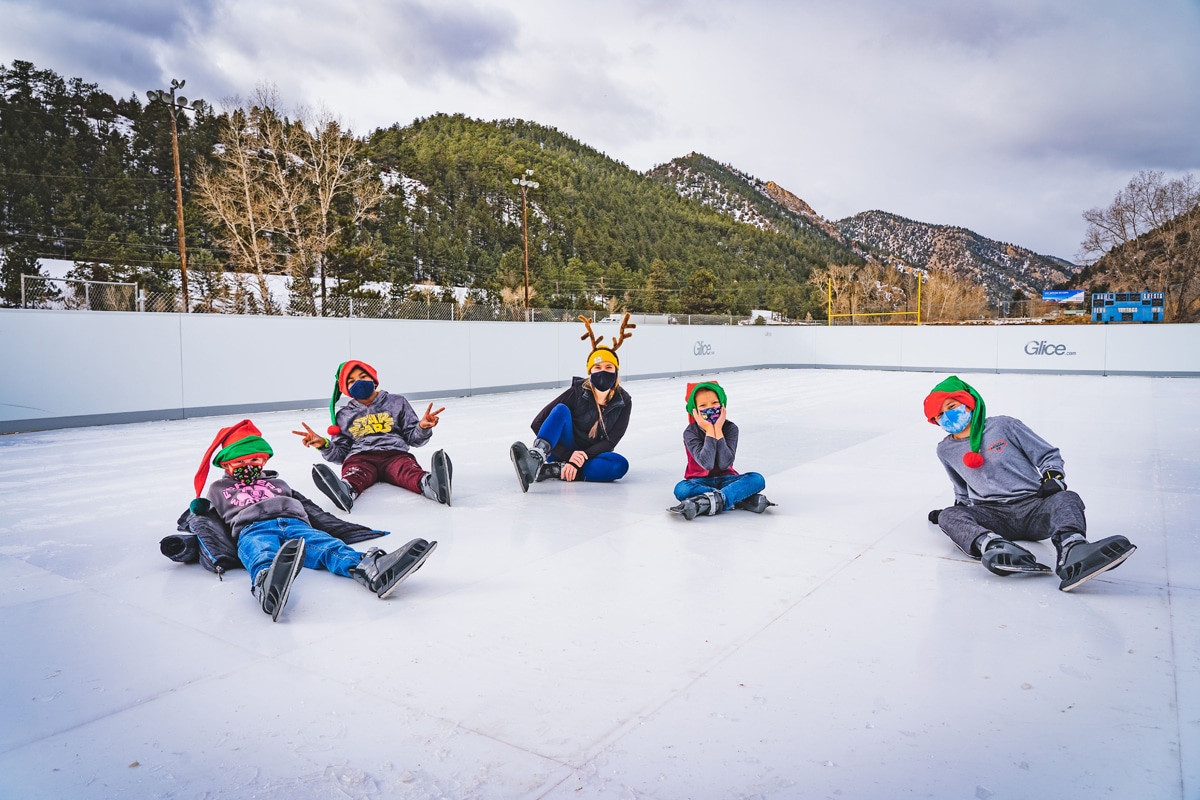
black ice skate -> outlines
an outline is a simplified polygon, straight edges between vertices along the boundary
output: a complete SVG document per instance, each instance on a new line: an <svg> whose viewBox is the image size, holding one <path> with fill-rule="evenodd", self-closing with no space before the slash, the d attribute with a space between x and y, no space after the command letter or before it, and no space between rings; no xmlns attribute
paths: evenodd
<svg viewBox="0 0 1200 800"><path fill-rule="evenodd" d="M312 470L312 478L317 488L326 496L342 511L351 512L357 493L351 485L336 475L327 464L314 464Z"/></svg>
<svg viewBox="0 0 1200 800"><path fill-rule="evenodd" d="M546 462L546 457L549 450L549 442L542 439L536 439L533 448L529 448L523 442L515 442L510 448L510 459L513 464L523 492L527 492L530 484L539 480L539 474Z"/></svg>
<svg viewBox="0 0 1200 800"><path fill-rule="evenodd" d="M1020 573L1049 573L1051 568L1038 562L1032 553L1010 541L1002 538L993 538L985 544L981 558L984 567L996 575L1003 576Z"/></svg>
<svg viewBox="0 0 1200 800"><path fill-rule="evenodd" d="M305 552L305 541L301 539L287 539L281 546L269 567L261 571L256 578L252 591L258 598L263 611L271 616L273 621L277 621L289 597L290 587L303 565Z"/></svg>
<svg viewBox="0 0 1200 800"><path fill-rule="evenodd" d="M421 483L421 492L423 496L442 504L451 506L452 463L443 450L438 450L432 455L430 472L426 473Z"/></svg>
<svg viewBox="0 0 1200 800"><path fill-rule="evenodd" d="M755 493L734 505L735 509L747 510L756 513L763 513L769 507L778 505L769 501L765 496L760 493Z"/></svg>
<svg viewBox="0 0 1200 800"><path fill-rule="evenodd" d="M687 498L677 505L668 509L670 512L680 514L687 520L692 520L699 515L714 515L723 511L723 496L718 492L709 492L704 494Z"/></svg>
<svg viewBox="0 0 1200 800"><path fill-rule="evenodd" d="M1069 591L1102 573L1115 568L1125 561L1137 549L1125 536L1112 536L1094 543L1078 540L1066 544L1060 553L1056 571L1061 580L1060 590Z"/></svg>
<svg viewBox="0 0 1200 800"><path fill-rule="evenodd" d="M402 581L422 566L424 562L437 546L437 541L429 542L420 538L412 540L398 550L390 554L375 547L365 553L359 565L351 569L351 576L382 599L387 598Z"/></svg>

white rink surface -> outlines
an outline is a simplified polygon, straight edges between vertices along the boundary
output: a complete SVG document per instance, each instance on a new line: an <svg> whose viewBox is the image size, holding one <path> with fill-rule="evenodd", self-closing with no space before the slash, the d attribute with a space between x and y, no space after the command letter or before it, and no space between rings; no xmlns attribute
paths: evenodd
<svg viewBox="0 0 1200 800"><path fill-rule="evenodd" d="M1200 798L1200 380L1030 375L967 375L995 413L1019 417L1064 451L1068 482L1087 502L1092 538L1124 533L1140 548L1123 566L1066 595L1052 576L996 578L960 554L926 519L927 510L953 502L948 481L933 452L941 434L921 418L921 400L940 374L861 371L753 371L722 375L742 437L737 467L762 472L775 507L760 517L741 511L689 523L665 512L682 471L683 379L633 382L634 415L621 451L633 462L629 476L614 485L539 484L522 496L505 453L513 439L532 440L528 422L555 390L452 399L421 461L443 446L455 466L454 506L448 509L384 484L361 497L351 519L393 531L384 548L419 535L440 542L426 566L382 603L352 581L321 572L302 572L279 624L261 614L242 571L221 582L200 567L171 564L157 549L189 498L195 467L216 430L236 416L0 436L0 798L884 798ZM324 427L325 411L257 414L283 478L328 508L308 477L311 454L289 432L302 420ZM1031 547L1052 564L1049 543Z"/></svg>

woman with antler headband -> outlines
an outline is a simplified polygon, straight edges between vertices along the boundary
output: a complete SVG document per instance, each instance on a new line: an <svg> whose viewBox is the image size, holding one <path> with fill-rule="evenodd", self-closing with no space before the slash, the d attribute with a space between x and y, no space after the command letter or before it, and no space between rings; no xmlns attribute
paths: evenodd
<svg viewBox="0 0 1200 800"><path fill-rule="evenodd" d="M591 321L580 316L587 329L581 340L591 339L586 377L573 377L572 386L546 406L534 419L531 426L537 436L531 448L518 441L511 446L510 455L523 491L527 491L531 483L551 479L570 481L612 482L624 476L628 469L628 461L614 450L627 429L632 403L631 396L619 385L619 362L616 351L636 327L625 313L618 333L611 346L602 345L603 336L597 337L592 330Z"/></svg>

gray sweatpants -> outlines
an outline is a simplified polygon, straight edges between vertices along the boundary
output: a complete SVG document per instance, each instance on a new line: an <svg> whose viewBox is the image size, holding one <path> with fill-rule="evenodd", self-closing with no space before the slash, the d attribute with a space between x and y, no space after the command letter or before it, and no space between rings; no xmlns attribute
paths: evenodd
<svg viewBox="0 0 1200 800"><path fill-rule="evenodd" d="M1010 540L1027 540L1036 541L1052 538L1056 545L1063 536L1075 533L1086 535L1085 507L1081 498L1074 491L1064 490L1044 498L1033 496L1009 503L984 503L968 506L952 506L941 511L938 517L938 525L963 552L975 558L980 556L972 545L980 535L991 532Z"/></svg>

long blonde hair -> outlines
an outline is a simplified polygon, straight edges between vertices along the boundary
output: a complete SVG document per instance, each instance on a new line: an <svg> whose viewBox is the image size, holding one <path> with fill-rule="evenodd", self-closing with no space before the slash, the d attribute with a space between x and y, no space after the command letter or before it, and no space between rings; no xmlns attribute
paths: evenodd
<svg viewBox="0 0 1200 800"><path fill-rule="evenodd" d="M588 432L588 437L594 440L599 429L603 424L605 435L607 435L607 430L603 418L603 410L612 399L616 396L620 386L620 377L618 370L615 385L606 393L604 405L600 403L596 396L596 389L591 385L590 377L584 380L583 387L589 390L597 407L598 415L597 421Z"/></svg>

